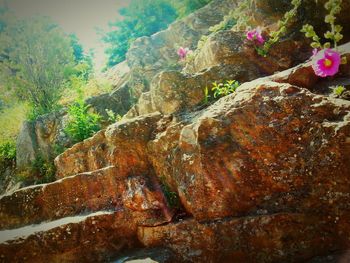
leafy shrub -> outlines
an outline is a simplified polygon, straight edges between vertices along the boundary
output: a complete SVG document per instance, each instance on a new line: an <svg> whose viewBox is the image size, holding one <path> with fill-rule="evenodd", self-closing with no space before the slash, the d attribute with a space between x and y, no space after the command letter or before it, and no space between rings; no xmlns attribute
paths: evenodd
<svg viewBox="0 0 350 263"><path fill-rule="evenodd" d="M221 97L225 96L231 93L234 93L239 86L240 85L238 81L234 80L229 80L224 83L219 83L219 84L216 82L213 83L212 91L214 92L213 96L215 97L213 98Z"/></svg>
<svg viewBox="0 0 350 263"><path fill-rule="evenodd" d="M16 157L16 145L15 141L5 141L7 142L2 142L0 145L0 160L9 161L14 161Z"/></svg>
<svg viewBox="0 0 350 263"><path fill-rule="evenodd" d="M0 143L6 141L13 141L19 133L22 123L26 120L27 114L29 108L27 104L23 103L24 102L13 101L12 104L5 108L3 112L0 112Z"/></svg>
<svg viewBox="0 0 350 263"><path fill-rule="evenodd" d="M101 119L100 115L93 113L88 112L89 106L85 104L82 100L78 100L77 102L72 105L68 108L69 122L66 127L65 131L69 137L71 137L74 142L79 142L84 140L92 136L96 132L100 130L100 123L99 125Z"/></svg>
<svg viewBox="0 0 350 263"><path fill-rule="evenodd" d="M45 160L42 156L38 156L31 164L31 166L29 170L30 171L30 175L35 177L35 182L38 183L48 183L54 181L55 177L56 169L52 161Z"/></svg>
<svg viewBox="0 0 350 263"><path fill-rule="evenodd" d="M164 29L177 18L177 13L175 9L168 1L162 0L132 0L128 6L119 10L119 14L124 17L121 21L119 18L114 22L110 23L111 31L106 33L103 37L103 41L110 45L106 50L106 54L108 55L108 68L119 63L124 60L127 50L135 39L142 36L148 36L161 30Z"/></svg>
<svg viewBox="0 0 350 263"><path fill-rule="evenodd" d="M36 184L49 183L55 181L55 177L56 169L52 160L53 159L47 160L43 157L44 156L39 155L31 162L30 166L24 169L20 170L16 170L15 176L14 178L17 182L21 182L25 185L31 185Z"/></svg>

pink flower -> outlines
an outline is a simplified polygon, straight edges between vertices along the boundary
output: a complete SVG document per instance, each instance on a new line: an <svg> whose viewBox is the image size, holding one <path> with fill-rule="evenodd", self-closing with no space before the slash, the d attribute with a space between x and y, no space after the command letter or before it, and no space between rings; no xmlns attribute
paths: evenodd
<svg viewBox="0 0 350 263"><path fill-rule="evenodd" d="M322 77L333 76L339 71L339 67L341 62L341 57L339 53L338 52L328 48L320 51L315 54L312 58L312 67L316 75Z"/></svg>
<svg viewBox="0 0 350 263"><path fill-rule="evenodd" d="M264 43L265 41L265 40L262 35L262 32L260 27L257 28L252 30L250 30L246 32L246 36L247 40L252 41L257 41L260 45Z"/></svg>
<svg viewBox="0 0 350 263"><path fill-rule="evenodd" d="M180 47L177 52L177 53L182 61L184 58L185 60L186 56L190 50L187 48Z"/></svg>

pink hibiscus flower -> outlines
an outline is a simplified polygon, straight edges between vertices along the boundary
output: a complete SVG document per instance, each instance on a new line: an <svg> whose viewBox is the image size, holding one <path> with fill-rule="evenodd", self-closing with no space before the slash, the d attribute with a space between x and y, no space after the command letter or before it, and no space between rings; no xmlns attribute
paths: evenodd
<svg viewBox="0 0 350 263"><path fill-rule="evenodd" d="M260 27L257 28L252 30L250 30L246 32L246 36L247 40L252 41L257 41L257 43L261 45L262 44L266 41L265 40L262 35L262 32Z"/></svg>
<svg viewBox="0 0 350 263"><path fill-rule="evenodd" d="M177 52L177 53L179 56L181 60L185 59L187 55L190 50L187 48L180 47Z"/></svg>
<svg viewBox="0 0 350 263"><path fill-rule="evenodd" d="M339 67L341 62L341 57L339 53L338 52L328 48L320 51L315 54L312 58L312 67L316 75L322 77L333 76L339 71Z"/></svg>

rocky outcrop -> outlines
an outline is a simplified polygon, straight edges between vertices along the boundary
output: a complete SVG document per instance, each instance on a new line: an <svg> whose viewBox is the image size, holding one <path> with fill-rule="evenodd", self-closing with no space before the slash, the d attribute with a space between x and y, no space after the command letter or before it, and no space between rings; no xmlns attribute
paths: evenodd
<svg viewBox="0 0 350 263"><path fill-rule="evenodd" d="M61 112L45 115L40 117L35 121L27 121L23 123L21 130L17 139L16 152L16 164L19 170L25 168L33 162L39 156L47 160L56 156L55 153L57 147L67 147L71 145L71 142L64 132L64 128L67 118L64 111L59 111Z"/></svg>
<svg viewBox="0 0 350 263"><path fill-rule="evenodd" d="M15 161L11 160L0 160L0 195L6 192L8 192L13 191L18 189L22 186L21 182L18 182L15 177Z"/></svg>
<svg viewBox="0 0 350 263"><path fill-rule="evenodd" d="M157 224L157 222L152 220L152 211L163 211L166 216L158 221L161 223L170 219L170 213L167 209L163 196L151 175L135 175L125 174L116 167L108 167L93 172L85 173L66 178L47 185L41 185L24 188L9 195L5 195L1 197L0 210L0 229L4 229L20 227L25 225L55 220L61 218L88 212L94 212L104 210L117 210L122 208L126 210L130 209L139 212L139 218L135 220L142 224L149 225Z"/></svg>
<svg viewBox="0 0 350 263"><path fill-rule="evenodd" d="M158 227L138 227L138 237L145 246L169 246L179 258L181 262L203 262L204 258L208 262L250 262L254 263L277 262L306 262L305 259L311 258L316 254L322 255L330 249L337 249L349 245L345 235L341 238L343 230L339 223L333 224L332 219L322 218L299 214L280 214L229 219L201 223L193 219ZM349 224L344 220L341 224Z"/></svg>
<svg viewBox="0 0 350 263"><path fill-rule="evenodd" d="M162 72L155 76L155 72L159 72L157 60L152 60L148 57L139 52L132 55L135 51L131 48L129 64L134 68L138 68L143 65L141 71L152 72L151 76L147 77L151 92L141 96L137 104L127 113L126 118L132 117L156 111L160 108L167 107L164 111L171 113L178 111L191 110L203 100L204 96L203 90L207 87L211 87L212 82L232 79L243 81L251 80L282 71L297 65L309 58L312 52L308 41L300 31L303 24L312 23L319 35L323 35L325 28L324 17L326 13L324 6L325 1L304 1L295 18L290 21L285 34L281 38L269 51L268 56L264 57L257 54L256 49L245 40L245 33L235 28L214 33L203 32L203 35L208 35L201 48L197 49L192 60L187 63L182 73L167 70L166 63L163 63ZM277 29L277 24L284 14L291 8L290 1L261 0L263 1L253 1L252 9L249 15L252 24L263 28L266 33ZM350 1L343 1L341 13L337 17L337 22L343 26L344 40L350 40L350 21L347 13L350 7ZM151 58L156 58L162 61L162 56L158 55L157 42L153 43L149 38L139 44L145 47L153 46L157 48ZM205 74L201 76L202 72L219 67L221 72L220 76L207 78ZM165 102L161 107L157 107L159 101ZM244 72L248 75L243 78L239 72ZM236 6L238 2L231 0L231 4ZM195 84L191 83L193 79L197 80ZM133 63L135 57L138 63ZM154 35L155 40L160 36ZM214 0L213 5L218 5ZM207 8L213 8L210 4ZM196 97L195 101L190 97ZM231 69L225 70L228 66ZM164 97L168 99L166 103Z"/></svg>
<svg viewBox="0 0 350 263"><path fill-rule="evenodd" d="M197 74L188 74L175 71L164 71L157 75L152 81L150 91L143 94L136 105L123 117L127 118L137 117L136 116L158 112L165 114L170 114L183 111L189 111L204 104L205 96L205 91L206 86L209 90L214 81L223 82L228 79L235 79L241 82L245 82L257 78L260 74L256 67L247 65L245 67L241 67L241 65L228 64L223 66L214 66Z"/></svg>
<svg viewBox="0 0 350 263"><path fill-rule="evenodd" d="M0 198L0 230L0 252L1 262L60 262L64 261L95 262L103 262L110 257L118 255L120 250L140 246L136 234L137 226L153 226L165 223L171 220L172 213L168 206L157 182L151 175L125 174L116 167L108 167L100 170L68 177L50 184L24 188L9 195L5 195ZM38 224L32 227L24 225Z"/></svg>
<svg viewBox="0 0 350 263"><path fill-rule="evenodd" d="M169 249L173 262L306 262L330 254L341 255L350 248L350 101L332 95L330 87L336 83L350 90L349 65L342 65L336 77L323 79L315 76L309 62L263 78L257 78L296 64L301 57L278 56L286 52L294 53L298 43L286 40L272 52L272 56L257 61L251 52L228 40L240 41L236 32L223 31L210 37L205 47L208 52L207 60L193 60L200 71L189 73L166 70L152 78L149 92L142 95L140 101L124 119L102 130L90 138L71 147L55 159L57 182L22 189L0 197L0 217L1 227L0 258L7 262L30 262L61 261L90 262L107 261L127 255L131 249ZM210 104L202 104L203 88L208 82L225 80L229 77L245 82L235 92ZM146 81L157 69L156 65L150 68L140 66L137 70ZM350 43L338 48L343 55L350 57ZM263 4L271 1L256 1ZM35 222L39 225L27 227Z"/></svg>
<svg viewBox="0 0 350 263"><path fill-rule="evenodd" d="M38 225L25 227L10 231L1 231L0 252L1 262L104 262L109 261L121 250L139 246L139 243L134 234L136 230L132 222L132 217L124 212L119 212L108 211L94 213L89 215L70 217Z"/></svg>
<svg viewBox="0 0 350 263"><path fill-rule="evenodd" d="M149 37L142 37L134 41L127 53L127 62L131 70L131 77L130 84L136 97L140 97L141 93L149 90L150 84L154 76L165 69L174 67L179 70L177 50L180 46L191 48L193 50L195 49L199 40L202 36L210 33L209 28L221 22L224 16L228 14L230 10L236 7L238 1L226 0L214 0L206 6L186 17L171 24L168 29L155 34ZM135 81L139 85L133 85Z"/></svg>
<svg viewBox="0 0 350 263"><path fill-rule="evenodd" d="M112 84L114 90L115 89L120 87L128 80L130 73L130 69L126 61L124 61L114 66L101 75L101 78L107 80Z"/></svg>
<svg viewBox="0 0 350 263"><path fill-rule="evenodd" d="M150 83L154 76L165 68L179 68L178 61L177 50L178 46L183 46L194 47L202 35L209 33L209 28L214 25L220 22L225 14L236 5L234 1L224 0L226 1L217 0L187 17L181 20L174 22L169 28L150 37L144 37L136 40L128 52L126 61L115 66L103 75L112 83L114 90L110 93L103 94L87 99L86 103L90 105L98 113L105 118L107 117L106 109L112 110L115 114L125 115L139 98L143 92L149 90ZM51 145L56 145L60 148L65 148L71 146L71 144L64 135L64 125L66 117L64 113L43 116L33 123L24 123L17 144L18 153L17 161L20 168L25 168L39 155L47 159L56 156ZM140 114L136 113L130 113L129 116L135 116ZM144 106L138 106L140 109ZM149 109L148 112L154 112Z"/></svg>
<svg viewBox="0 0 350 263"><path fill-rule="evenodd" d="M293 69L240 85L236 93L223 98L207 108L192 112L167 115L156 113L118 122L88 140L76 145L57 158L58 177L99 169L108 165L115 165L122 174L142 175L150 171L178 197L185 210L184 219L164 226L138 226L138 239L145 247L164 246L172 249L179 261L199 262L206 258L210 262L224 262L236 259L249 262L299 262L335 250L347 249L348 244L350 184L348 174L350 167L350 102L332 97L327 93L314 93L318 86L326 85L329 81L317 79L308 89L287 83L294 79L300 79L297 75L306 73L311 64L307 63ZM340 76L348 74L347 66L342 66ZM349 53L348 44L340 48L342 53ZM337 78L338 83L346 85L343 79Z"/></svg>
<svg viewBox="0 0 350 263"><path fill-rule="evenodd" d="M110 126L105 130L98 132L95 136L75 145L71 148L60 155L55 160L55 164L57 168L57 177L61 178L83 172L96 170L111 165L115 165L126 174L135 174L149 172L150 166L147 157L147 143L151 138L161 116L160 114L151 114L131 120L122 121Z"/></svg>

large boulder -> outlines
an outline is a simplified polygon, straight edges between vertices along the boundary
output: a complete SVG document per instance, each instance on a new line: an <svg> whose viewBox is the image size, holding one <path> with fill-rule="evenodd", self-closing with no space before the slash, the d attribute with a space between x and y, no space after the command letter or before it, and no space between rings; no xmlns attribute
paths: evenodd
<svg viewBox="0 0 350 263"><path fill-rule="evenodd" d="M16 164L18 169L26 169L36 158L40 157L47 160L53 159L56 155L57 148L64 148L71 145L71 141L64 132L64 128L67 121L67 117L65 111L44 115L33 121L25 121L22 126L21 130L17 139L16 152Z"/></svg>
<svg viewBox="0 0 350 263"><path fill-rule="evenodd" d="M170 131L159 135L156 141L150 143L155 162L162 162L156 173L171 179L175 184L181 199L187 210L198 220L214 219L229 216L236 216L263 211L274 212L294 209L320 212L329 209L337 211L331 204L339 204L348 209L347 194L350 190L350 184L347 172L350 168L348 140L350 133L349 113L350 109L350 102L319 96L294 86L265 81L255 81L241 86L236 94L224 98L197 116L183 127L175 123L179 141L171 148L165 150L168 154L164 157L164 142L173 139L174 127L169 126ZM171 166L164 169L164 162Z"/></svg>
<svg viewBox="0 0 350 263"><path fill-rule="evenodd" d="M157 128L157 123L162 115L156 113L132 119L121 121L109 126L106 130L102 130L92 137L82 142L76 144L55 159L55 164L57 168L57 178L61 178L83 172L91 171L103 168L112 165L116 165L123 173L130 174L138 174L147 173L151 168L147 156L147 142L153 137L153 131Z"/></svg>

